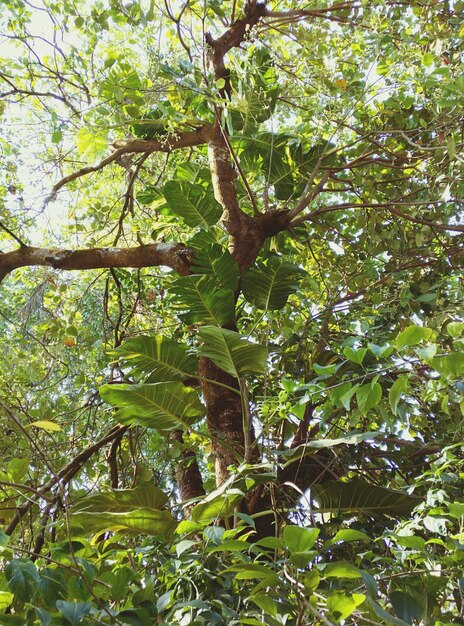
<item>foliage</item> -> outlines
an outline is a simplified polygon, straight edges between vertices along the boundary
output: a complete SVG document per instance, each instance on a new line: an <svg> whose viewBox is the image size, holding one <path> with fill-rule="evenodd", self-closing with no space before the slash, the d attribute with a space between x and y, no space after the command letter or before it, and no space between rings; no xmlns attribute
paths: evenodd
<svg viewBox="0 0 464 626"><path fill-rule="evenodd" d="M0 419L3 435L0 445L0 625L118 624L139 626L201 624L380 624L449 626L464 623L463 530L464 318L462 313L464 248L462 155L464 6L462 2L322 2L316 6L289 2L128 2L42 3L3 0L0 63L0 283ZM140 252L140 263L124 263L126 250Z"/></svg>

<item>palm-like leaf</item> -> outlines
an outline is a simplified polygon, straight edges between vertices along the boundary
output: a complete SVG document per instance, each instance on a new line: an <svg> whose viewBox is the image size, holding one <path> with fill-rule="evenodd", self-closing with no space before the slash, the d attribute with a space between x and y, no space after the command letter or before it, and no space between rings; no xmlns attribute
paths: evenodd
<svg viewBox="0 0 464 626"><path fill-rule="evenodd" d="M266 367L266 361L268 352L266 347L256 344L250 342L238 333L221 328L213 327L205 327L200 330L199 334L202 341L200 352L201 355L209 358L219 367L228 373L237 378L250 373L262 373Z"/></svg>
<svg viewBox="0 0 464 626"><path fill-rule="evenodd" d="M151 481L146 481L141 483L132 489L118 489L106 492L93 492L87 496L78 500L73 509L78 512L90 512L95 513L107 511L118 512L123 512L139 508L147 508L158 509L166 505L168 501L168 496Z"/></svg>
<svg viewBox="0 0 464 626"><path fill-rule="evenodd" d="M184 380L194 374L197 369L197 358L189 352L186 346L166 337L159 335L157 336L141 336L130 339L115 349L109 351L110 356L114 356L128 366L130 374L137 380L145 380L146 382Z"/></svg>
<svg viewBox="0 0 464 626"><path fill-rule="evenodd" d="M206 274L215 278L218 285L224 288L234 291L237 289L240 273L238 265L230 252L218 244L214 244L200 250L196 251L191 268L191 273Z"/></svg>
<svg viewBox="0 0 464 626"><path fill-rule="evenodd" d="M171 536L177 525L177 521L172 516L168 510L158 510L146 508L140 508L129 511L119 512L108 511L95 513L87 512L75 513L72 517L72 526L77 526L84 530L86 534L99 534L105 532L117 532L122 531L126 534L146 534L150 535Z"/></svg>
<svg viewBox="0 0 464 626"><path fill-rule="evenodd" d="M259 262L245 273L243 281L243 292L246 299L257 307L266 310L281 309L286 303L290 294L294 293L298 290L299 282L305 273L299 267L285 260L279 256L272 256L265 262Z"/></svg>
<svg viewBox="0 0 464 626"><path fill-rule="evenodd" d="M115 416L121 423L132 425L141 425L164 432L176 429L185 429L204 415L204 408L195 390L186 387L179 381L148 384L127 385L129 384L107 385L100 388L100 394L105 401L120 408Z"/></svg>
<svg viewBox="0 0 464 626"><path fill-rule="evenodd" d="M170 181L163 186L162 191L172 213L182 218L188 226L207 229L218 221L221 215L222 211L220 204L216 201L210 188L205 188L200 185L195 185L185 181Z"/></svg>
<svg viewBox="0 0 464 626"><path fill-rule="evenodd" d="M229 289L218 288L215 279L209 276L193 275L185 277L178 278L173 285L172 290L177 308L182 311L179 316L188 324L193 324L199 322L221 326L233 319L235 308L234 293Z"/></svg>
<svg viewBox="0 0 464 626"><path fill-rule="evenodd" d="M370 515L385 515L393 517L409 516L413 508L421 503L421 498L371 484L359 478L347 482L335 481L328 481L312 487L312 496L317 504L318 512L342 511L347 513L354 512Z"/></svg>
<svg viewBox="0 0 464 626"><path fill-rule="evenodd" d="M103 492L93 493L81 499L73 506L72 525L82 527L88 534L123 531L127 534L145 534L169 536L173 531L177 523L169 511L160 509L168 502L168 496L150 481L146 481L133 489L115 490L111 492Z"/></svg>

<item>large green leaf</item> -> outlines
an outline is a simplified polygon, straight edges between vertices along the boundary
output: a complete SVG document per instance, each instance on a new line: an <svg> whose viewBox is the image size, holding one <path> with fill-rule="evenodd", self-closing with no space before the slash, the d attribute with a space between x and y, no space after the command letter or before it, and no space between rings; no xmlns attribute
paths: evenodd
<svg viewBox="0 0 464 626"><path fill-rule="evenodd" d="M177 523L168 510L161 510L168 500L166 494L154 485L152 481L145 481L133 489L117 490L106 492L92 493L76 502L73 506L72 517L72 524L82 528L91 533L99 533L107 531L116 532L122 531L131 534L171 535Z"/></svg>
<svg viewBox="0 0 464 626"><path fill-rule="evenodd" d="M128 534L141 534L170 536L174 531L177 525L177 521L172 516L168 510L158 510L146 508L139 508L133 510L122 512L114 512L110 511L93 513L89 511L73 513L71 521L72 525L83 529L86 533L93 534L99 534L105 532L122 532Z"/></svg>
<svg viewBox="0 0 464 626"><path fill-rule="evenodd" d="M58 600L56 603L56 607L62 615L66 621L74 626L81 622L90 612L92 608L92 604L88 602L73 602Z"/></svg>
<svg viewBox="0 0 464 626"><path fill-rule="evenodd" d="M231 515L237 505L243 498L245 494L233 483L236 483L236 476L231 475L225 482L216 489L208 494L202 501L193 508L191 512L191 519L195 522L206 524L220 518L226 518Z"/></svg>
<svg viewBox="0 0 464 626"><path fill-rule="evenodd" d="M12 559L7 565L5 569L5 576L10 590L15 596L19 600L26 602L31 602L36 593L40 580L40 575L34 563L27 559Z"/></svg>
<svg viewBox="0 0 464 626"><path fill-rule="evenodd" d="M235 300L233 290L219 288L214 278L206 275L192 275L185 277L178 278L173 285L172 289L177 309L181 311L178 315L188 324L200 323L221 326L233 320L235 309Z"/></svg>
<svg viewBox="0 0 464 626"><path fill-rule="evenodd" d="M162 187L162 192L173 214L182 218L188 226L194 227L198 227L206 229L218 222L222 212L221 206L215 199L211 188L205 188L200 185L195 185L185 181L170 181Z"/></svg>
<svg viewBox="0 0 464 626"><path fill-rule="evenodd" d="M144 508L149 508L158 509L164 506L168 501L168 496L151 481L146 481L131 489L119 489L107 492L102 492L92 493L76 502L74 509L82 512L86 511L94 513L107 511L118 512L122 512L133 509Z"/></svg>
<svg viewBox="0 0 464 626"><path fill-rule="evenodd" d="M213 244L196 251L190 270L192 274L206 274L214 277L218 285L224 288L235 292L237 288L240 275L240 271L237 263L229 251L218 244Z"/></svg>
<svg viewBox="0 0 464 626"><path fill-rule="evenodd" d="M395 517L408 517L414 507L421 503L421 498L371 484L359 478L355 478L349 482L329 481L312 486L312 495L317 505L318 512L328 512L332 511L353 512L370 515L385 515Z"/></svg>
<svg viewBox="0 0 464 626"><path fill-rule="evenodd" d="M246 299L251 303L260 309L269 310L280 309L284 307L288 299L289 295L296 292L299 286L299 282L304 274L304 271L294 264L284 260L281 256L272 256L267 261L258 263L246 272L243 279L243 292Z"/></svg>
<svg viewBox="0 0 464 626"><path fill-rule="evenodd" d="M193 354L188 352L187 346L164 336L158 335L156 336L140 336L128 340L115 349L109 351L109 354L129 366L129 373L137 380L145 380L146 382L184 380L196 372L197 368L197 359Z"/></svg>
<svg viewBox="0 0 464 626"><path fill-rule="evenodd" d="M125 424L134 425L141 425L164 432L176 429L187 428L204 414L204 408L195 390L187 388L179 381L148 384L142 384L132 385L128 384L106 385L100 388L100 394L105 401L120 408L116 414L116 419Z"/></svg>
<svg viewBox="0 0 464 626"><path fill-rule="evenodd" d="M199 333L202 344L200 348L200 354L211 359L216 365L228 373L237 378L249 373L261 373L265 371L268 351L266 347L252 343L238 333L221 328L208 326L201 329Z"/></svg>

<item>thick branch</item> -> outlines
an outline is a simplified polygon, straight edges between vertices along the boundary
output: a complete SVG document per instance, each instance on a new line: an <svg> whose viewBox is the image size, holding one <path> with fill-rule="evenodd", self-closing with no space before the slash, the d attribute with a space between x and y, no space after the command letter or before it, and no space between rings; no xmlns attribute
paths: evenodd
<svg viewBox="0 0 464 626"><path fill-rule="evenodd" d="M18 268L28 266L45 266L57 269L74 270L101 269L105 268L128 267L136 268L158 266L168 266L182 275L188 274L189 260L190 256L188 248L181 244L169 243L156 243L132 248L100 248L76 250L49 249L24 246L16 250L0 255L0 282L10 272Z"/></svg>

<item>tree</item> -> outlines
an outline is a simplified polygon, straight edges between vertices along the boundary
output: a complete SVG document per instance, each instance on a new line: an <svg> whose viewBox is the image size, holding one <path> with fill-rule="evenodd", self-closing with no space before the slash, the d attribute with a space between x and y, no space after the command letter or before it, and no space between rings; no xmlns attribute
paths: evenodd
<svg viewBox="0 0 464 626"><path fill-rule="evenodd" d="M0 623L239 624L457 624L461 619L462 430L464 361L461 270L464 263L462 193L462 2L322 2L316 7L285 2L108 2L34 4L7 0L2 20L6 53L0 61L3 166L0 218L3 355L0 407L4 433L0 482L5 566L0 594Z"/></svg>

